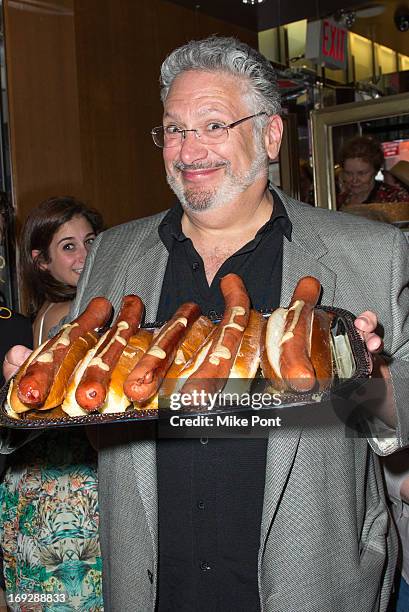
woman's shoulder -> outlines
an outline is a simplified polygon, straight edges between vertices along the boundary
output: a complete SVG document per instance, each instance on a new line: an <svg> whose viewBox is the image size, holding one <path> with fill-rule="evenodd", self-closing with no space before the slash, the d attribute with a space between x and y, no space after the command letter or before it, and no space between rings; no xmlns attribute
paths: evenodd
<svg viewBox="0 0 409 612"><path fill-rule="evenodd" d="M61 321L69 312L72 303L70 300L65 302L47 302L42 306L35 319L33 325L35 343L36 347L47 339L49 331Z"/></svg>

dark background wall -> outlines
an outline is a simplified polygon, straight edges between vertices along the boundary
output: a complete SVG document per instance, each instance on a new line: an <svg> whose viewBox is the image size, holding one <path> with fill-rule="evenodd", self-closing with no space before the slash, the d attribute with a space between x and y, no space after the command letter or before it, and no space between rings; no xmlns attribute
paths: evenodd
<svg viewBox="0 0 409 612"><path fill-rule="evenodd" d="M257 47L257 33L241 28L163 0L45 0L40 4L31 0L4 0L5 33L13 192L13 200L19 222L42 200L53 195L70 194L82 198L103 213L107 226L161 211L172 203L172 197L164 177L160 150L153 146L149 132L152 127L161 123L161 108L158 79L160 63L173 48L191 39L213 34L234 35Z"/></svg>

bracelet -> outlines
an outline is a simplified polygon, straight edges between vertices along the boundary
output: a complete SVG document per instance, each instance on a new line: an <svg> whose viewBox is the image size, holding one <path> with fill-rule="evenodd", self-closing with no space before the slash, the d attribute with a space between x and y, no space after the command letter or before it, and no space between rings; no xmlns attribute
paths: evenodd
<svg viewBox="0 0 409 612"><path fill-rule="evenodd" d="M0 313L4 310L5 314L6 315L0 314L0 318L5 319L10 319L12 316L12 311L8 308L4 306L0 306Z"/></svg>

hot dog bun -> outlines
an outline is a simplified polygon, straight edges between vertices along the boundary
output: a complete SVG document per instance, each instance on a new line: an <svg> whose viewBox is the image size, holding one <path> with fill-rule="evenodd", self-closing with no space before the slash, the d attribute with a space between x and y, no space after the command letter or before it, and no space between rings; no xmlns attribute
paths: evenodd
<svg viewBox="0 0 409 612"><path fill-rule="evenodd" d="M261 366L263 375L265 379L269 380L273 389L282 392L288 387L282 379L280 368L280 345L282 337L284 333L285 323L288 311L284 308L276 308L268 318L262 351Z"/></svg>
<svg viewBox="0 0 409 612"><path fill-rule="evenodd" d="M55 378L45 402L42 406L36 408L38 410L48 410L61 405L66 395L69 381L72 375L74 370L90 349L96 345L98 338L95 332L87 332L85 335L77 339L70 347L63 361L56 372Z"/></svg>
<svg viewBox="0 0 409 612"><path fill-rule="evenodd" d="M262 341L265 331L266 322L262 314L254 310L251 310L248 324L244 332L242 340L228 379L223 391L225 393L236 393L240 395L249 391L253 380L259 368L261 357L261 351Z"/></svg>
<svg viewBox="0 0 409 612"><path fill-rule="evenodd" d="M123 391L123 384L130 372L139 361L146 351L151 343L153 334L150 331L141 329L135 335L131 337L127 345L122 353L116 366L113 371L106 400L100 409L100 413L111 413L124 412L131 403Z"/></svg>
<svg viewBox="0 0 409 612"><path fill-rule="evenodd" d="M113 371L106 400L103 405L99 408L99 412L104 413L124 412L131 402L126 397L123 393L123 383L130 371L139 360L147 349L152 338L152 332L145 330L138 330L137 334L131 337L123 351ZM70 416L78 416L90 413L80 406L76 399L76 391L86 369L94 358L99 349L104 343L109 332L107 332L100 339L97 345L90 350L85 357L78 365L70 382L67 394L61 409Z"/></svg>
<svg viewBox="0 0 409 612"><path fill-rule="evenodd" d="M210 346L209 340L216 327L208 318L202 315L195 322L177 351L175 358L165 377L159 390L159 397L168 397L180 387L180 383L182 379L186 379L202 362L207 351ZM207 344L206 353L201 349Z"/></svg>
<svg viewBox="0 0 409 612"><path fill-rule="evenodd" d="M76 400L75 395L78 385L86 369L100 347L104 342L109 332L108 331L100 337L98 341L87 353L84 357L77 365L75 370L72 375L67 387L67 392L63 403L61 407L66 414L73 417L87 414L87 411L80 406Z"/></svg>
<svg viewBox="0 0 409 612"><path fill-rule="evenodd" d="M315 373L316 382L320 391L328 388L332 385L333 373L330 334L333 315L321 310L314 309L312 317L312 325L310 341L306 349ZM281 372L280 361L282 346L282 342L288 310L284 308L278 308L270 316L267 323L265 338L265 344L261 360L261 364L263 376L271 381L271 386L276 390L282 392L290 389L295 390L288 381L284 380Z"/></svg>
<svg viewBox="0 0 409 612"><path fill-rule="evenodd" d="M61 405L67 392L69 380L79 361L81 361L89 349L97 344L97 337L95 333L87 332L84 336L77 339L69 348L64 359L57 369L55 377L49 393L43 405L35 407L37 411L49 410ZM29 357L20 369L17 375L11 384L9 389L7 403L9 413L23 413L33 408L26 405L21 402L18 396L18 386L19 382L24 375L29 365L41 352L48 341L37 348Z"/></svg>

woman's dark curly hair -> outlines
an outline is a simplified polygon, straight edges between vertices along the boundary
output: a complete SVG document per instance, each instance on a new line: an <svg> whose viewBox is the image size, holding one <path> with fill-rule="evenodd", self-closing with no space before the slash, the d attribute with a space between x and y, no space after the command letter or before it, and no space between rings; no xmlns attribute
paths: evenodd
<svg viewBox="0 0 409 612"><path fill-rule="evenodd" d="M38 207L31 211L24 224L20 240L20 260L24 290L26 295L27 309L28 313L34 318L45 301L56 302L62 302L74 299L76 292L76 287L65 284L57 280L46 270L41 268L41 264L50 262L49 247L56 231L64 224L77 216L82 216L89 222L96 235L103 230L103 220L101 215L98 211L89 208L82 202L73 197L66 196L51 198L41 203ZM32 250L38 250L39 254L33 259Z"/></svg>
<svg viewBox="0 0 409 612"><path fill-rule="evenodd" d="M346 142L341 151L341 165L344 166L346 159L355 158L360 158L373 166L375 173L377 173L384 164L384 154L380 143L371 137L363 136L356 136Z"/></svg>

